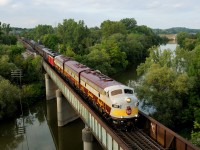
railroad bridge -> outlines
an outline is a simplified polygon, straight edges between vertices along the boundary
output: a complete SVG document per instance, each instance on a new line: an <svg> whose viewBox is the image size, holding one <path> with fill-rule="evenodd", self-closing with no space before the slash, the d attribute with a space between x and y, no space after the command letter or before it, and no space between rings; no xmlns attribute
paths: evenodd
<svg viewBox="0 0 200 150"><path fill-rule="evenodd" d="M79 117L82 119L85 124L85 128L82 130L82 137L84 145L84 150L92 150L93 148L92 143L94 138L96 138L103 148L109 150L125 150L138 149L142 150L147 149L161 149L191 150L195 150L199 149L175 133L158 122L152 118L146 115L142 112L140 112L140 118L138 124L139 127L135 130L131 132L126 132L113 130L91 107L73 90L62 78L59 74L52 69L44 60L42 63L44 68L46 72L45 76L46 94L46 99L49 100L56 98L57 100L57 110L58 126L63 126Z"/></svg>
<svg viewBox="0 0 200 150"><path fill-rule="evenodd" d="M84 121L85 127L82 131L82 137L84 150L93 150L93 140L95 137L105 150L129 150L133 149L146 150L152 149L163 150L200 150L200 148L193 145L189 142L154 119L141 112L139 117L138 124L136 129L130 132L125 132L113 129L95 110L90 107L74 89L70 87L67 83L49 64L44 61L41 62L46 73L45 75L46 95L46 100L49 101L56 98L57 104L57 121L58 126L63 126L79 117ZM48 114L52 114L52 112L48 112L47 108L47 121L49 117ZM33 49L28 45L23 45L28 49Z"/></svg>

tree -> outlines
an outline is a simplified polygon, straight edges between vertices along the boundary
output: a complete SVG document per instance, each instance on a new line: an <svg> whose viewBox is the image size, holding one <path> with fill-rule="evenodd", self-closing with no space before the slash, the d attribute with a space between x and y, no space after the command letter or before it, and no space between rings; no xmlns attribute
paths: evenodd
<svg viewBox="0 0 200 150"><path fill-rule="evenodd" d="M128 61L125 59L127 58L126 53L121 51L119 43L116 40L117 38L113 37L115 35L117 36L116 37L118 37L118 33L117 35L116 34L111 35L113 36L111 38L109 38L106 40L102 41L102 45L105 50L106 48L106 50L110 57L110 63L113 68L115 68L116 71L114 72L118 72L123 70L126 69L127 65L128 65Z"/></svg>
<svg viewBox="0 0 200 150"><path fill-rule="evenodd" d="M0 58L0 75L8 79L10 79L11 70L16 69L16 68L15 64L14 64L10 62L9 63L9 59L8 55L2 55Z"/></svg>
<svg viewBox="0 0 200 150"><path fill-rule="evenodd" d="M126 29L129 33L134 31L135 28L137 24L137 21L133 18L126 18L119 21L121 22L125 25Z"/></svg>
<svg viewBox="0 0 200 150"><path fill-rule="evenodd" d="M24 78L23 79L24 83L31 83L41 81L41 80L43 76L42 77L41 61L41 57L38 57L40 56L34 58L31 56L29 57L24 61L22 65L23 65L22 69L23 69Z"/></svg>
<svg viewBox="0 0 200 150"><path fill-rule="evenodd" d="M177 34L177 43L181 46L179 47L184 47L183 44L184 44L184 40L188 37L188 33L184 32L181 32Z"/></svg>
<svg viewBox="0 0 200 150"><path fill-rule="evenodd" d="M156 111L153 115L154 117L164 124L172 128L177 126L181 123L181 118L185 116L180 112L184 111L186 105L186 109L188 105L187 99L189 91L191 90L193 85L191 79L186 72L184 72L181 70L177 70L175 66L174 60L174 56L170 50L165 50L162 52L157 48L153 47L150 51L150 55L143 64L140 65L137 70L139 74L143 73L145 77L141 79L140 84L136 88L137 93L139 98L144 101L144 106L153 106Z"/></svg>
<svg viewBox="0 0 200 150"><path fill-rule="evenodd" d="M191 142L197 146L200 147L200 139L199 141L200 137L200 125L196 120L194 123L194 129L191 134Z"/></svg>
<svg viewBox="0 0 200 150"><path fill-rule="evenodd" d="M1 22L0 23L0 43L2 43L2 37L1 37L3 33L2 31Z"/></svg>
<svg viewBox="0 0 200 150"><path fill-rule="evenodd" d="M62 45L63 44L67 45L65 46L71 48L77 54L84 54L87 47L87 38L89 34L89 30L88 29L86 25L85 27L84 21L79 21L78 23L76 22L72 19L64 19L62 24L58 24L58 28L57 29L58 35L62 41Z"/></svg>
<svg viewBox="0 0 200 150"><path fill-rule="evenodd" d="M46 35L47 34L53 34L54 32L54 30L52 26L50 25L40 25L36 26L32 31L31 29L31 38L35 40L36 41L41 41L42 36Z"/></svg>
<svg viewBox="0 0 200 150"><path fill-rule="evenodd" d="M89 32L90 30L89 37L92 41L90 46L94 46L94 44L96 44L100 43L101 39L101 35L102 37L101 32L101 30L97 27L93 27L95 28L91 28L90 27Z"/></svg>
<svg viewBox="0 0 200 150"><path fill-rule="evenodd" d="M8 80L6 80L0 76L0 120L6 117L10 117L14 115L17 109L17 104L16 104L19 100L19 89L15 86L11 84Z"/></svg>
<svg viewBox="0 0 200 150"><path fill-rule="evenodd" d="M58 36L54 34L45 34L44 37L43 35L41 40L44 45L49 48L55 51L58 51L58 45L59 41L60 41Z"/></svg>
<svg viewBox="0 0 200 150"><path fill-rule="evenodd" d="M96 70L100 70L102 73L107 74L112 74L114 70L111 65L110 62L110 57L108 53L106 51L102 46L101 44L98 44L90 48L90 53L84 58L83 63L87 65Z"/></svg>
<svg viewBox="0 0 200 150"><path fill-rule="evenodd" d="M127 55L127 60L128 60L130 64L135 64L135 65L139 63L142 60L148 55L148 51L147 50L145 46L144 48L144 43L143 39L145 38L144 35L137 34L131 33L132 34L128 34L126 38L125 44L126 44L124 49L121 51L124 51Z"/></svg>
<svg viewBox="0 0 200 150"><path fill-rule="evenodd" d="M9 35L9 33L11 30L10 24L3 23L3 25L0 21L0 43L10 45L15 45L17 41L17 38L13 35Z"/></svg>
<svg viewBox="0 0 200 150"><path fill-rule="evenodd" d="M124 34L126 33L126 29L125 25L121 22L106 20L108 21L103 21L105 22L101 23L101 28L102 36L106 38L112 35L112 34L119 33Z"/></svg>
<svg viewBox="0 0 200 150"><path fill-rule="evenodd" d="M7 37L8 35L11 30L10 24L3 23L2 26L2 30Z"/></svg>

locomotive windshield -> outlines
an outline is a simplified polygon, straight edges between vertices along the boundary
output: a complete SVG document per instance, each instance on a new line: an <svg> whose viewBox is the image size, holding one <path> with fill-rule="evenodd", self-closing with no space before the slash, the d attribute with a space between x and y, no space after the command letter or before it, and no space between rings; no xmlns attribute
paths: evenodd
<svg viewBox="0 0 200 150"><path fill-rule="evenodd" d="M133 90L129 89L124 89L124 93L127 94L133 94Z"/></svg>
<svg viewBox="0 0 200 150"><path fill-rule="evenodd" d="M122 94L122 89L119 89L111 91L111 95L114 96L120 94Z"/></svg>

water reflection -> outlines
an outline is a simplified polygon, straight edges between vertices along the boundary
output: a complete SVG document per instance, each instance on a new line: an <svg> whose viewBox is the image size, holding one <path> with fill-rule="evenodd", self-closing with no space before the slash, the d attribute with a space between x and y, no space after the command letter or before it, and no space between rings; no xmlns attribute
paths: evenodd
<svg viewBox="0 0 200 150"><path fill-rule="evenodd" d="M68 124L63 127L58 127L57 124L57 113L56 100L51 100L46 102L47 112L47 117L49 128L51 132L52 137L57 150L67 150L65 149L74 150L81 150L83 149L82 134L82 130L85 126L81 119L80 118ZM102 150L102 148L96 140L93 142L95 150Z"/></svg>
<svg viewBox="0 0 200 150"><path fill-rule="evenodd" d="M9 120L11 121L7 121L7 123L1 123L0 126L0 148L1 150L5 149L6 150L11 149L15 149L18 145L18 143L21 143L24 139L24 137L22 136L16 136L16 129L15 120ZM9 127L9 131L8 129Z"/></svg>
<svg viewBox="0 0 200 150"><path fill-rule="evenodd" d="M177 45L176 43L169 43L165 45L160 45L160 49L162 50L167 49L169 49L173 51L176 49Z"/></svg>
<svg viewBox="0 0 200 150"><path fill-rule="evenodd" d="M10 150L8 149L17 150L37 149L50 150L55 150L55 147L52 140L51 135L48 128L44 111L45 109L43 100L35 105L31 108L26 111L24 111L24 116L17 116L16 119L8 120L10 121L1 122L0 127L0 149L3 150Z"/></svg>
<svg viewBox="0 0 200 150"><path fill-rule="evenodd" d="M2 122L0 122L0 150L30 150L34 149L49 150L67 150L65 149L72 150L83 150L82 135L82 129L84 128L84 124L81 119L77 119L77 120L63 127L57 127L57 119L56 100L46 101L47 100L42 100L37 103L29 109L26 110L23 117L18 116L14 119ZM94 145L95 149L102 150L101 146L95 140Z"/></svg>
<svg viewBox="0 0 200 150"><path fill-rule="evenodd" d="M56 100L51 100L46 102L47 106L47 113L48 123L51 133L52 136L54 140L55 145L57 150L64 150L69 149L73 150L74 149L79 150L83 149L82 136L82 132L81 132L84 127L84 125L80 118L74 121L63 127L58 127L57 124L57 116L56 111L57 113L56 106Z"/></svg>

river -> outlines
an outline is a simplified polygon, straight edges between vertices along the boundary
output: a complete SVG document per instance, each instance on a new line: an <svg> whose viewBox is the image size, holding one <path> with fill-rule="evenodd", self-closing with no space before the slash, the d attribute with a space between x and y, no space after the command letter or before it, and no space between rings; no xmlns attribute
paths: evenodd
<svg viewBox="0 0 200 150"><path fill-rule="evenodd" d="M23 116L18 115L14 118L0 123L0 150L57 150L55 149L64 150L83 150L82 135L82 129L84 128L84 124L81 119L77 119L77 120L63 127L57 127L56 104L56 100L52 100L47 102L45 99L41 99L41 100L23 112ZM127 85L133 81L138 79L136 72L136 67L131 67L125 72L115 76L114 77L116 80ZM174 50L177 44L168 44L160 47L163 49L169 48ZM96 150L102 150L101 146L100 146L96 140L94 142L94 146ZM47 107L52 113L50 118L47 117Z"/></svg>
<svg viewBox="0 0 200 150"><path fill-rule="evenodd" d="M77 119L77 120L63 127L57 127L56 104L56 100L45 101L45 99L41 99L41 100L28 109L23 112L24 113L23 117L19 115L15 118L7 121L1 122L0 127L0 150L57 150L55 149L62 150L83 150L82 135L82 129L84 128L84 124L81 119ZM97 150L102 150L101 146L95 140L94 145ZM47 117L47 106L51 113L51 118Z"/></svg>

